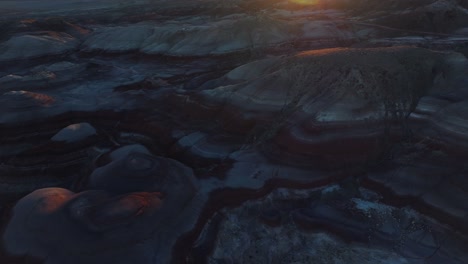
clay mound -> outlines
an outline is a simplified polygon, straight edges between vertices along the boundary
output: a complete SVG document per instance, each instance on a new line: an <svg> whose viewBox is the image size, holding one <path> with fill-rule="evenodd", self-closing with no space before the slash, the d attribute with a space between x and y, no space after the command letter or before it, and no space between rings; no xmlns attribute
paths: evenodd
<svg viewBox="0 0 468 264"><path fill-rule="evenodd" d="M260 17L240 16L213 23L207 24L202 21L195 21L191 23L179 23L173 22L160 25L156 24L138 24L123 26L98 28L84 43L84 51L89 52L105 51L110 53L139 51L145 54L179 56L196 56L219 55L234 52L245 51L250 49L270 47L290 40L291 36L291 27L284 22L269 18Z"/></svg>
<svg viewBox="0 0 468 264"><path fill-rule="evenodd" d="M420 98L432 87L433 79L443 64L444 57L442 53L414 47L391 47L393 48L349 49L338 48L303 52L293 56L267 59L250 63L237 68L224 76L225 83L231 84L204 91L192 96L195 103L187 106L192 116L200 115L200 118L216 118L228 133L248 134L247 144L267 145L267 154L278 160L302 164L315 164L340 163L344 160L355 161L364 161L371 157L377 157L388 142L405 136L408 131L406 119L417 105Z"/></svg>
<svg viewBox="0 0 468 264"><path fill-rule="evenodd" d="M384 106L385 114L398 115L400 110L408 113L419 98L430 87L439 55L434 52L422 49L407 47L394 47L396 48L372 49L330 49L300 53L287 61L279 73L292 85L294 92L300 94L304 93L309 96L302 98L304 106L309 105L311 100L315 101L321 96L331 97L337 100L343 100L350 101L352 96L356 100L365 100L367 104Z"/></svg>
<svg viewBox="0 0 468 264"><path fill-rule="evenodd" d="M378 24L406 30L424 30L436 32L450 32L455 29L466 26L468 22L468 11L466 2L454 0L428 0L406 1L379 1L369 0L345 1L338 1L344 8L352 10L353 13L365 17L367 21Z"/></svg>
<svg viewBox="0 0 468 264"><path fill-rule="evenodd" d="M44 19L28 19L22 20L18 29L24 31L48 31L61 32L66 33L78 38L87 34L90 33L90 30L80 25L75 21L71 19L70 20L62 17L48 17Z"/></svg>
<svg viewBox="0 0 468 264"><path fill-rule="evenodd" d="M62 55L75 49L80 44L77 40L69 34L56 32L38 32L29 34L11 37L8 41L0 44L0 61L10 61L26 59L38 58L46 56Z"/></svg>
<svg viewBox="0 0 468 264"><path fill-rule="evenodd" d="M290 99L295 96L299 96L297 104L304 109L320 96L328 96L335 100L342 99L346 95L352 95L357 99L373 102L385 100L393 104L409 103L419 98L430 86L434 76L432 72L437 70L437 64L441 57L439 53L423 49L408 47L397 47L393 48L359 49L348 49L338 48L303 52L291 57L285 57L276 61L269 59L248 64L235 69L226 75L227 79L241 83L228 86L222 86L215 89L203 92L210 99L230 98L230 103L250 101L258 104L281 107ZM250 104L243 107L255 107Z"/></svg>

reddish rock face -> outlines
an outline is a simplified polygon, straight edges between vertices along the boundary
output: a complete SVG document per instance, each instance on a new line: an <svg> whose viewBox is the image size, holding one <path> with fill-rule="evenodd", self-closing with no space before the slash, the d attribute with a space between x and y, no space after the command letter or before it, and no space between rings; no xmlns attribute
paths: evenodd
<svg viewBox="0 0 468 264"><path fill-rule="evenodd" d="M35 191L20 200L16 205L3 237L8 251L15 254L28 254L41 258L47 257L50 264L62 261L97 263L115 260L117 255L108 256L105 249L114 251L123 245L126 249L119 254L134 254L144 241L153 240L147 244L146 255L158 254L161 259L167 259L170 255L170 248L179 234L175 234L184 229L184 225L189 225L193 221L186 218L197 215L198 205L191 200L196 197L197 185L190 169L175 161L133 151L105 166L102 170L98 169L89 177L90 189L76 194L64 188L46 188ZM140 256L136 258L149 264L150 256ZM58 247L62 248L59 254L53 252ZM113 163L123 165L117 170ZM184 211L188 211L192 213L188 216ZM180 216L185 216L182 223ZM43 241L47 235L47 243ZM124 182L123 177L127 177Z"/></svg>

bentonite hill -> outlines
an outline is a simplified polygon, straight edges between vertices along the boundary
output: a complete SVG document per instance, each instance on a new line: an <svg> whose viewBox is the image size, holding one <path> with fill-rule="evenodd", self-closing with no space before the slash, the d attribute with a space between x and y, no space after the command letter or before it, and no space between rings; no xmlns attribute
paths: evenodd
<svg viewBox="0 0 468 264"><path fill-rule="evenodd" d="M0 0L0 264L164 264L168 263L253 264L468 264L468 0L157 0Z"/></svg>

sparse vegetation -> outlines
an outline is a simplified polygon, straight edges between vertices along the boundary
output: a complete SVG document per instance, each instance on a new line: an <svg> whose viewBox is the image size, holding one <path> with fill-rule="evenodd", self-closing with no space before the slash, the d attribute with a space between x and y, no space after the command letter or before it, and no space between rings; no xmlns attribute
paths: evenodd
<svg viewBox="0 0 468 264"><path fill-rule="evenodd" d="M421 49L407 48L396 48L392 50L358 50L338 49L300 54L287 60L280 66L274 67L274 70L285 83L286 94L283 107L279 111L274 121L266 125L262 124L254 129L249 137L249 141L257 145L265 142L272 138L285 123L292 114L305 104L312 105L318 101L322 107L328 104L332 104L339 100L353 96L367 101L369 109L366 111L373 111L379 115L373 122L382 122L387 137L395 123L400 124L404 136L409 137L411 133L406 122L409 115L414 109L417 103L432 83L432 70L437 61L437 55Z"/></svg>

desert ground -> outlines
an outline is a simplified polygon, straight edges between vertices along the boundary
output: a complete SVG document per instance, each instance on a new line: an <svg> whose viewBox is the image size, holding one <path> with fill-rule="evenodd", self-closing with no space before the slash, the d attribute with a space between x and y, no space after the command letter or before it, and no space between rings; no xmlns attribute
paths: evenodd
<svg viewBox="0 0 468 264"><path fill-rule="evenodd" d="M34 0L0 1L0 214L1 236L0 263L12 264L185 263L238 264L306 264L468 264L468 11L468 0L166 0L111 1L107 0Z"/></svg>

